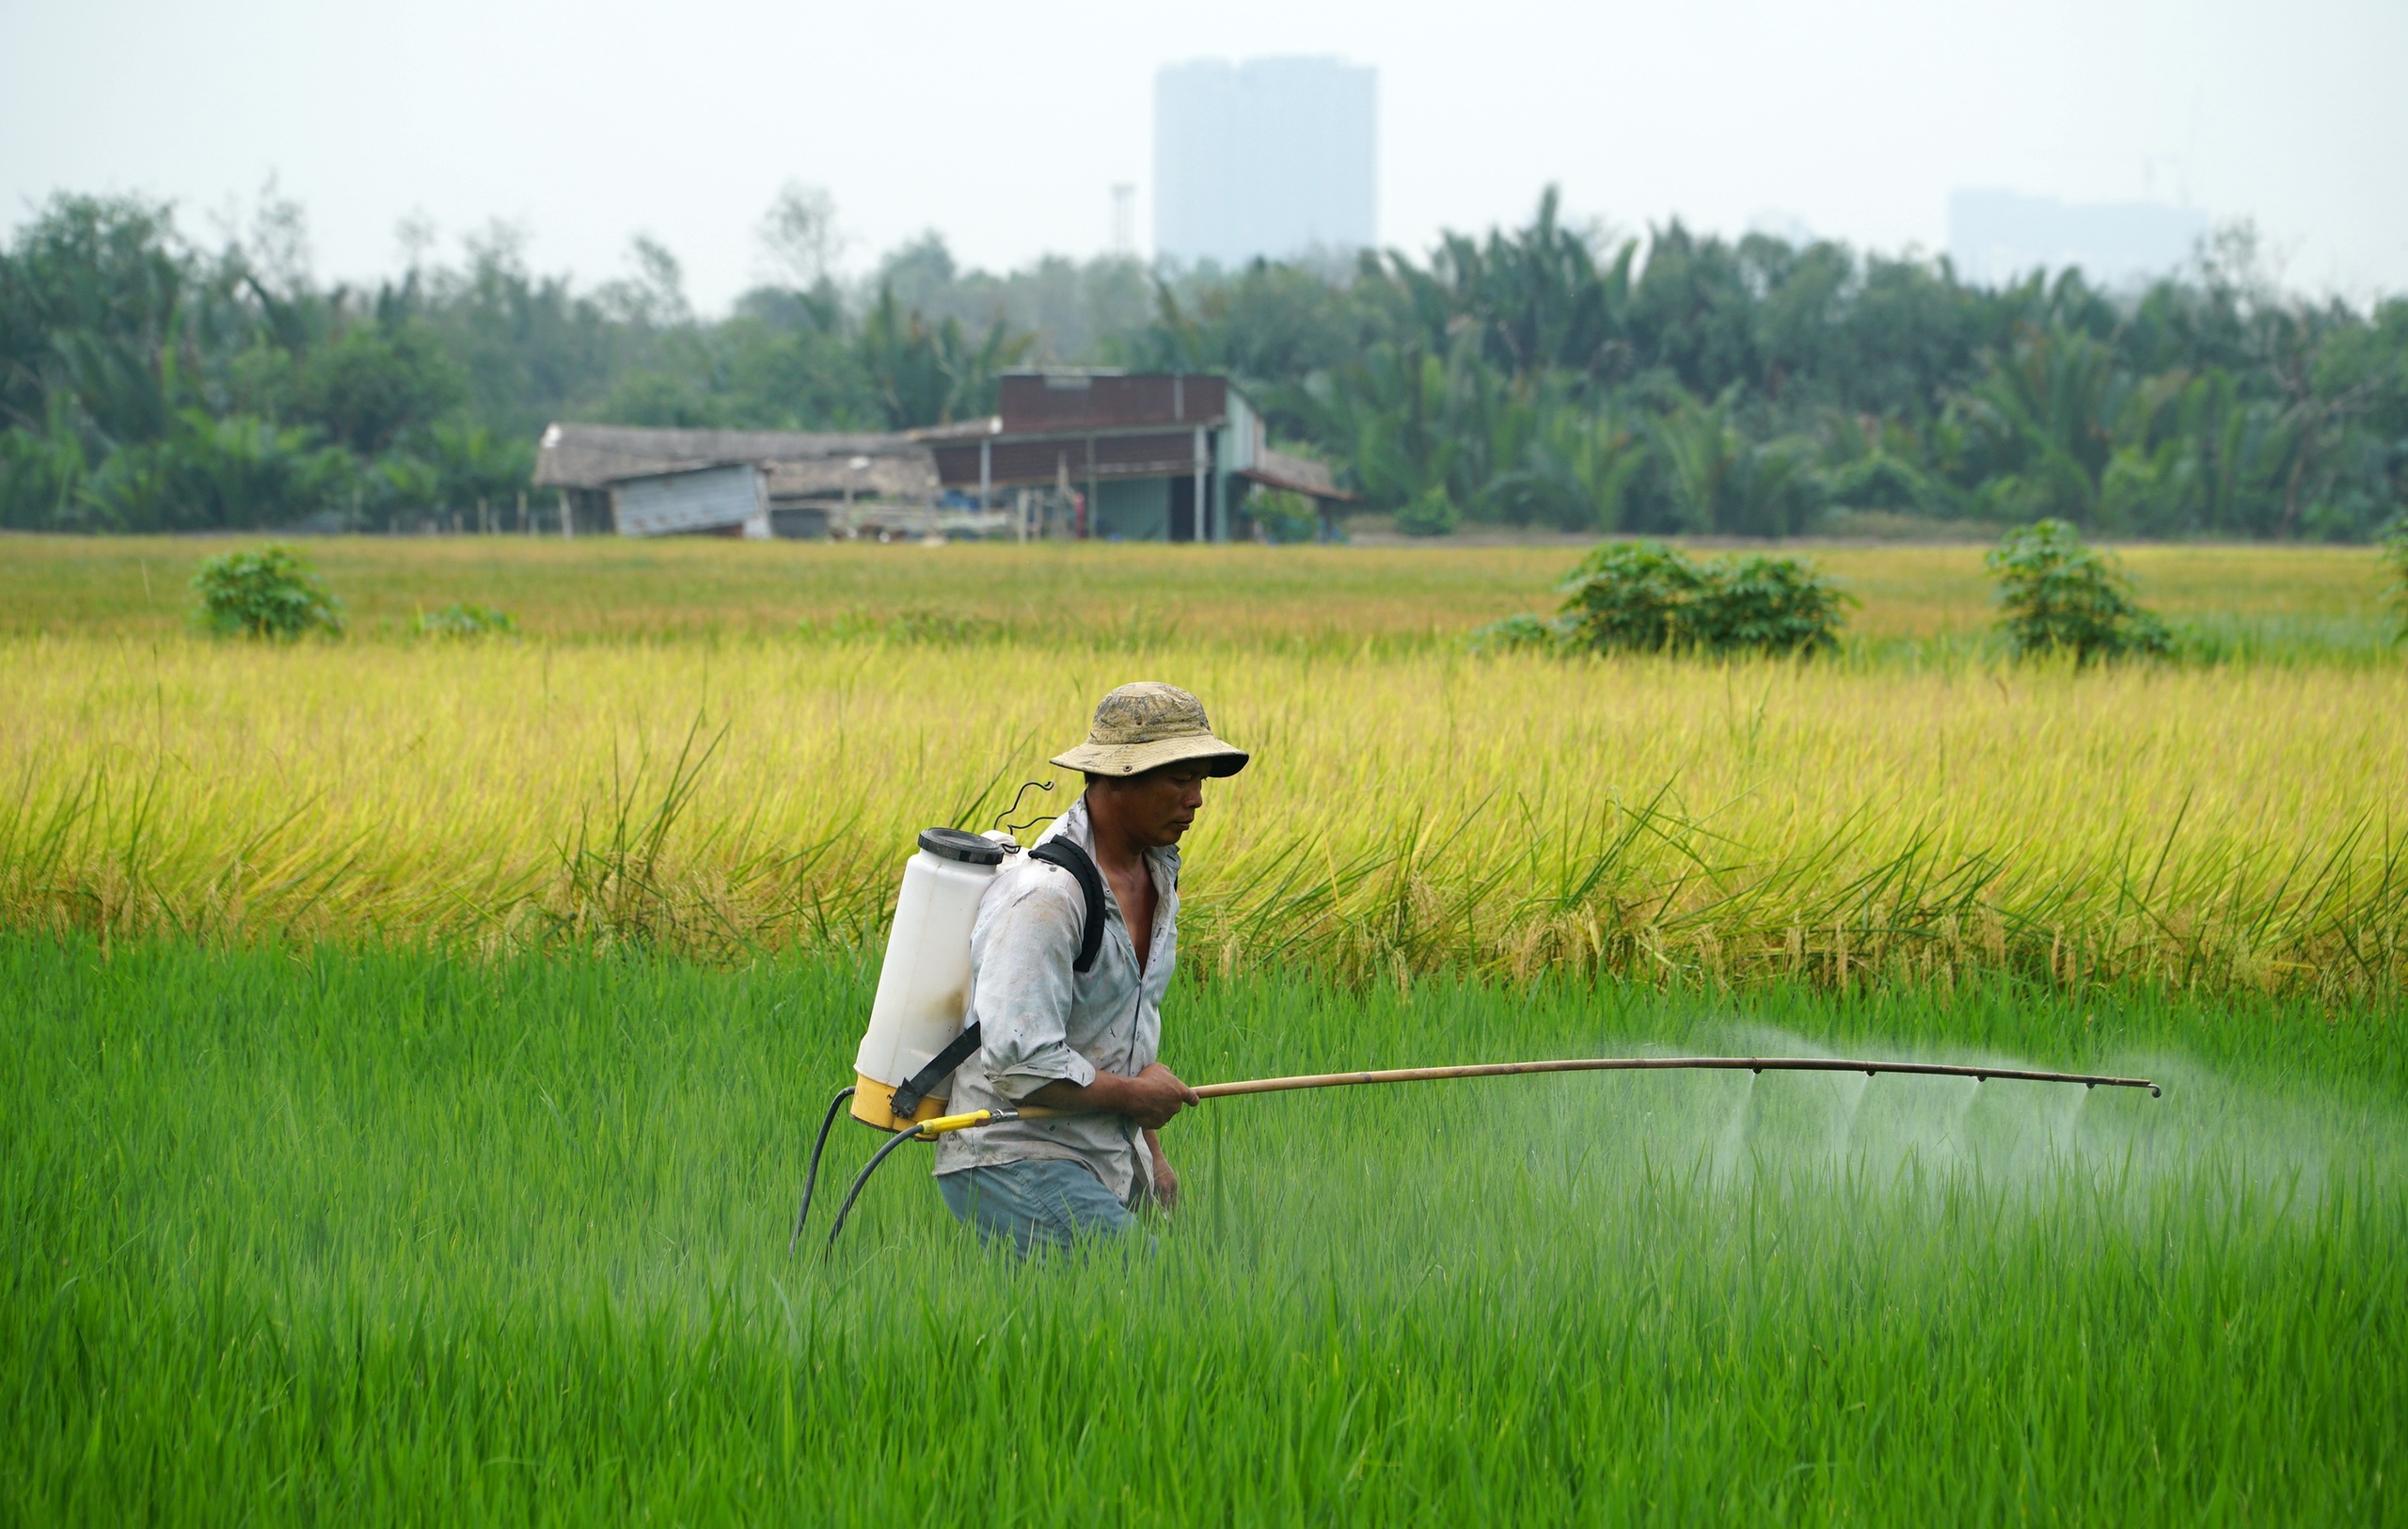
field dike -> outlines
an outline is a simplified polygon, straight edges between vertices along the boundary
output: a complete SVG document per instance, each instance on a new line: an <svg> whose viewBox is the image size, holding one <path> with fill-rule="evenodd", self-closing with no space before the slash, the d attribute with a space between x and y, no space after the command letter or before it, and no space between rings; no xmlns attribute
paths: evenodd
<svg viewBox="0 0 2408 1529"><path fill-rule="evenodd" d="M1196 690L1257 763L1214 789L1187 848L1182 937L1188 970L1212 976L1297 964L1368 981L1449 970L1529 980L1550 972L1609 973L1673 982L1950 985L2000 971L2059 987L2137 980L2207 991L2397 994L2408 960L2408 672L2369 668L2074 669L1476 659L1434 649L1266 652L1213 645L1113 652L1003 641L964 645L877 640L259 646L31 637L1 642L0 921L20 929L205 937L465 942L491 950L631 948L731 962L778 950L876 948L904 853L919 827L1001 821L1025 780L1062 780L1042 759L1080 737L1095 696L1130 677L1168 677ZM1063 800L1027 792L1022 822Z"/></svg>
<svg viewBox="0 0 2408 1529"><path fill-rule="evenodd" d="M1188 1078L1551 1055L1754 1050L2110 1066L2161 1077L2165 1096L1947 1079L1658 1074L1510 1079L1219 1101L1176 1120L1164 1137L1187 1200L1125 1251L1025 1265L979 1250L944 1214L915 1155L873 1182L833 1258L786 1256L785 1232L819 1105L844 1075L872 974L857 963L810 959L729 969L629 955L488 961L369 946L352 951L0 936L12 1042L0 1054L0 1498L28 1521L907 1522L1407 1521L2382 1522L2397 1511L2408 1385L2408 1196L2396 1014L2280 999L2040 994L2003 981L1869 996L1771 986L1738 996L1622 982L1345 984L1248 972L1175 993L1167 1059ZM879 1139L847 1127L831 1147L840 1182Z"/></svg>

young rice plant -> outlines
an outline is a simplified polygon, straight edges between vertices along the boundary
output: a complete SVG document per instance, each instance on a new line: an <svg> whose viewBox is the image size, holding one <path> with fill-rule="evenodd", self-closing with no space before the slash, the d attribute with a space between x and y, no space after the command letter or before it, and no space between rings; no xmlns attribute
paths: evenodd
<svg viewBox="0 0 2408 1529"><path fill-rule="evenodd" d="M982 1252L941 1207L919 1147L873 1183L833 1258L786 1257L785 1234L816 1108L849 1068L872 969L823 960L721 972L644 959L489 962L385 948L233 950L0 940L11 1029L0 1058L0 1503L40 1522L2385 1522L2397 1516L2408 1398L2408 1171L2396 1027L2301 1004L2042 998L2010 986L1867 1003L1768 990L1758 1002L1559 982L1513 993L1436 981L1349 994L1284 974L1174 989L1165 1060L1196 1081L1334 1067L1670 1048L2012 1057L2155 1073L2165 1097L1999 1082L1736 1074L1523 1079L1211 1103L1164 1131L1186 1202L1121 1254L1025 1265ZM831 1167L848 1171L874 1139L840 1125Z"/></svg>

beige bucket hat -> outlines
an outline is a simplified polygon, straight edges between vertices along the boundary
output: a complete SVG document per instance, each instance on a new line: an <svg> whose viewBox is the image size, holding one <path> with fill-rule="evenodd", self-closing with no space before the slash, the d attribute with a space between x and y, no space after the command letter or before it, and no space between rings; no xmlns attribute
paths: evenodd
<svg viewBox="0 0 2408 1529"><path fill-rule="evenodd" d="M1130 776L1175 763L1192 760L1206 761L1207 774L1231 776L1247 764L1250 755L1213 736L1203 704L1191 693L1162 682L1136 682L1114 690L1097 705L1087 742L1051 759L1055 766L1101 775Z"/></svg>

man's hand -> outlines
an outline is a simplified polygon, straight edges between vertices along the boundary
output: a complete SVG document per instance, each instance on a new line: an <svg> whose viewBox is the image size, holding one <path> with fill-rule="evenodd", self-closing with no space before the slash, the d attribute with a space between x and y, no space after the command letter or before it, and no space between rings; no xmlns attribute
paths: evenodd
<svg viewBox="0 0 2408 1529"><path fill-rule="evenodd" d="M1117 1107L1117 1112L1129 1115L1147 1130L1156 1130L1168 1123L1182 1107L1200 1103L1198 1095L1160 1062L1149 1063L1135 1078L1123 1080L1127 1095L1126 1102Z"/></svg>
<svg viewBox="0 0 2408 1529"><path fill-rule="evenodd" d="M1156 1132L1149 1130L1143 1133L1153 1167L1153 1191L1156 1202L1165 1213L1177 1209L1180 1194L1180 1180L1168 1162Z"/></svg>
<svg viewBox="0 0 2408 1529"><path fill-rule="evenodd" d="M1022 1102L1069 1112L1123 1114L1134 1120L1143 1129L1155 1130L1167 1123L1182 1107L1201 1102L1196 1092L1159 1062L1149 1064L1134 1078L1101 1072L1085 1087L1058 1079L1030 1093Z"/></svg>

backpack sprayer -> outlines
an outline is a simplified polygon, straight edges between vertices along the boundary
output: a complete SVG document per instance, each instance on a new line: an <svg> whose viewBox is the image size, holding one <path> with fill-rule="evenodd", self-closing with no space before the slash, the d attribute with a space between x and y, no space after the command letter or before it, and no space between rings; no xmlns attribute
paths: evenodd
<svg viewBox="0 0 2408 1529"><path fill-rule="evenodd" d="M830 1130L848 1099L854 1119L892 1135L855 1177L828 1235L830 1250L871 1175L902 1145L1017 1119L1045 1118L1061 1112L1041 1107L982 1109L952 1116L944 1112L952 1073L980 1048L980 1027L967 1021L972 985L971 935L980 901L1006 857L1023 852L1069 871L1081 885L1086 906L1074 974L1090 970L1101 948L1104 920L1103 881L1091 857L1079 845L1058 836L1024 852L1006 830L976 834L946 826L922 831L905 870L869 1021L856 1056L856 1078L832 1098L814 1144L788 1251L800 1244ZM1680 1057L1571 1059L1308 1075L1206 1084L1193 1091L1204 1100L1302 1090L1560 1073L1696 1070L1854 1073L2002 1079L2140 1089L2159 1097L2161 1086L2145 1078L1980 1066L1817 1058Z"/></svg>

